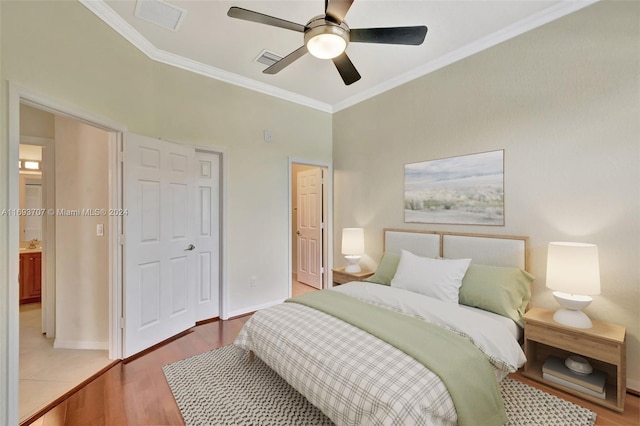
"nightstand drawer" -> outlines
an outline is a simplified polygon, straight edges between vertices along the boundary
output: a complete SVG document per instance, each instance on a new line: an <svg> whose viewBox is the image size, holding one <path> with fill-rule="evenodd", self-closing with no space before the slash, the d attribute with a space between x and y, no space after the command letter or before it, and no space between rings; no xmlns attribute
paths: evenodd
<svg viewBox="0 0 640 426"><path fill-rule="evenodd" d="M579 353L584 356L610 363L615 364L619 362L619 347L615 344L600 340L586 337L584 334L577 334L566 331L562 331L543 326L538 325L534 323L528 323L525 331L527 340L531 340L574 353Z"/></svg>

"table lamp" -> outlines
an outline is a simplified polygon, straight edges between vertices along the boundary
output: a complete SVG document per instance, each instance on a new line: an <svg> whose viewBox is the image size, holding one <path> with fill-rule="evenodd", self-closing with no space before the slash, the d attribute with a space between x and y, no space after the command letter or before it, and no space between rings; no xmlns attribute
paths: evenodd
<svg viewBox="0 0 640 426"><path fill-rule="evenodd" d="M358 264L364 251L364 233L362 228L344 228L342 234L342 253L349 264L345 267L345 272L350 273L357 273L362 271Z"/></svg>
<svg viewBox="0 0 640 426"><path fill-rule="evenodd" d="M575 328L592 328L592 323L588 316L581 310L587 307L592 301L591 295L600 294L600 280L598 250L597 246L592 244L569 242L551 242L548 246L546 286L554 291L553 295L556 300L563 308L556 311L553 317L555 322Z"/></svg>

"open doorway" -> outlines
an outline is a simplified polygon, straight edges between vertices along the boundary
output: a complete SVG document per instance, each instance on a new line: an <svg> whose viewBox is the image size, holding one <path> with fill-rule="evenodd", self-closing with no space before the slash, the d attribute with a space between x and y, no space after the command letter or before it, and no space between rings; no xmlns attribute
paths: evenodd
<svg viewBox="0 0 640 426"><path fill-rule="evenodd" d="M76 292L60 292L61 285L73 282L73 275L68 279L60 279L62 272L56 265L55 283L51 281L46 286L54 285L52 292L43 291L43 297L48 298L54 290L57 294L52 299L57 313L64 312L67 318L55 318L54 339L61 347L82 351L108 349L109 360L122 359L124 352L123 337L135 321L128 321L124 312L124 274L125 256L124 245L129 238L125 235L124 218L129 216L124 191L125 164L135 164L125 160L125 126L60 103L10 83L9 88L8 205L19 211L19 149L26 106L37 113L45 113L62 123L68 123L69 135L88 135L100 130L108 139L106 153L87 155L87 145L68 150L70 164L60 161L59 166L66 171L73 170L69 165L82 160L87 160L79 170L91 172L98 163L108 165L108 182L106 187L99 190L85 190L82 194L88 197L97 194L106 195L108 202L106 214L101 206L97 206L88 198L81 198L81 204L74 204L63 198L56 198L54 216L57 236L53 253L60 254L62 249L73 252L75 262L64 267L76 275L82 275L99 261L107 265L106 279L108 283L106 296L94 287L98 281L95 273ZM19 380L24 376L19 367L24 363L21 347L18 270L19 266L20 227L18 215L9 215L6 244L9 260L6 274L16 285L8 285L8 297L0 301L7 311L6 377L7 387L0 394L7 400L5 417L9 425L23 422ZM226 271L222 262L226 244L225 220L226 214L225 206L226 192L224 182L226 167L226 156L223 150L192 146L190 151L214 154L215 158L202 158L198 170L212 179L218 178L217 187L203 192L207 197L216 198L219 203L209 205L212 214L207 217L218 217L218 224L209 223L208 230L218 232L218 239L210 246L198 243L204 251L217 248L218 271L212 266L206 276L215 278L220 290L212 289L198 301L212 300L214 295L219 295L220 305L219 317L226 318ZM107 306L107 318L102 318L100 324L109 328L106 341L100 336L92 338L92 326L98 323L85 315L97 315L103 306ZM80 226L62 228L58 226L58 219L64 218L67 225L84 216L100 220L90 223L89 232L81 232ZM86 186L85 175L77 170L69 179L55 181L58 188L72 188L75 182ZM108 240L108 251L103 255L92 248L92 241L99 237ZM82 333L75 337L62 332L62 322L74 323ZM183 167L186 163L179 161L171 164L184 170L192 170L191 166ZM187 253L181 247L180 252L196 255L197 251L186 245ZM41 339L43 329L36 321L35 327ZM58 135L54 132L51 138L58 143ZM210 317L219 315L207 309ZM45 245L53 239L43 237ZM180 207L189 210L186 203ZM61 309L63 299L67 304ZM135 284L125 288L134 289ZM104 304L93 304L97 300ZM75 361L69 365L77 367ZM60 140L69 139L64 135ZM193 268L200 271L204 268Z"/></svg>
<svg viewBox="0 0 640 426"><path fill-rule="evenodd" d="M290 191L291 195L291 254L292 276L290 294L296 296L327 287L327 251L328 230L327 223L328 211L326 178L328 173L327 167L310 164L294 162L290 165L291 187Z"/></svg>
<svg viewBox="0 0 640 426"><path fill-rule="evenodd" d="M19 332L19 420L25 421L85 380L113 363L109 358L109 242L111 230L108 218L110 185L108 164L110 136L108 132L75 119L20 103L20 134L19 207L26 213L19 221L20 293Z"/></svg>

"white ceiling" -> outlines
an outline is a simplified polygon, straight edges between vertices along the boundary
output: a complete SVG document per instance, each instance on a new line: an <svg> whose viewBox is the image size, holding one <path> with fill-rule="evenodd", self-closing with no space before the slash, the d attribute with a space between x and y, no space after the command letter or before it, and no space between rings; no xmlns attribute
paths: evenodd
<svg viewBox="0 0 640 426"><path fill-rule="evenodd" d="M267 66L254 61L264 49L283 57L304 44L302 33L227 17L227 12L232 5L303 24L312 17L324 13L324 0L279 1L261 0L255 1L179 0L166 2L187 11L177 31L169 30L135 16L136 0L79 0L89 9L152 59L258 91L329 112L337 111L423 75L589 5L596 0L533 0L451 0L391 1L355 0L345 19L350 28L358 28L427 25L428 31L424 44L417 46L351 43L346 52L362 76L361 80L346 87L331 61L318 59L307 54L274 76L261 73Z"/></svg>

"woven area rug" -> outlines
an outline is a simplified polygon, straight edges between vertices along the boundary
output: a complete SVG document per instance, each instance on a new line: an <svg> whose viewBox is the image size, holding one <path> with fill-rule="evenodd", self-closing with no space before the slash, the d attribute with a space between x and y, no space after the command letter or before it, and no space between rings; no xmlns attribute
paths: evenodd
<svg viewBox="0 0 640 426"><path fill-rule="evenodd" d="M164 366L163 370L186 424L195 425L332 425L331 421L320 411L256 357L254 362L249 362L246 354L240 358L233 344L189 358ZM500 386L510 426L546 426L553 425L591 426L595 424L596 413L515 380L506 378Z"/></svg>

